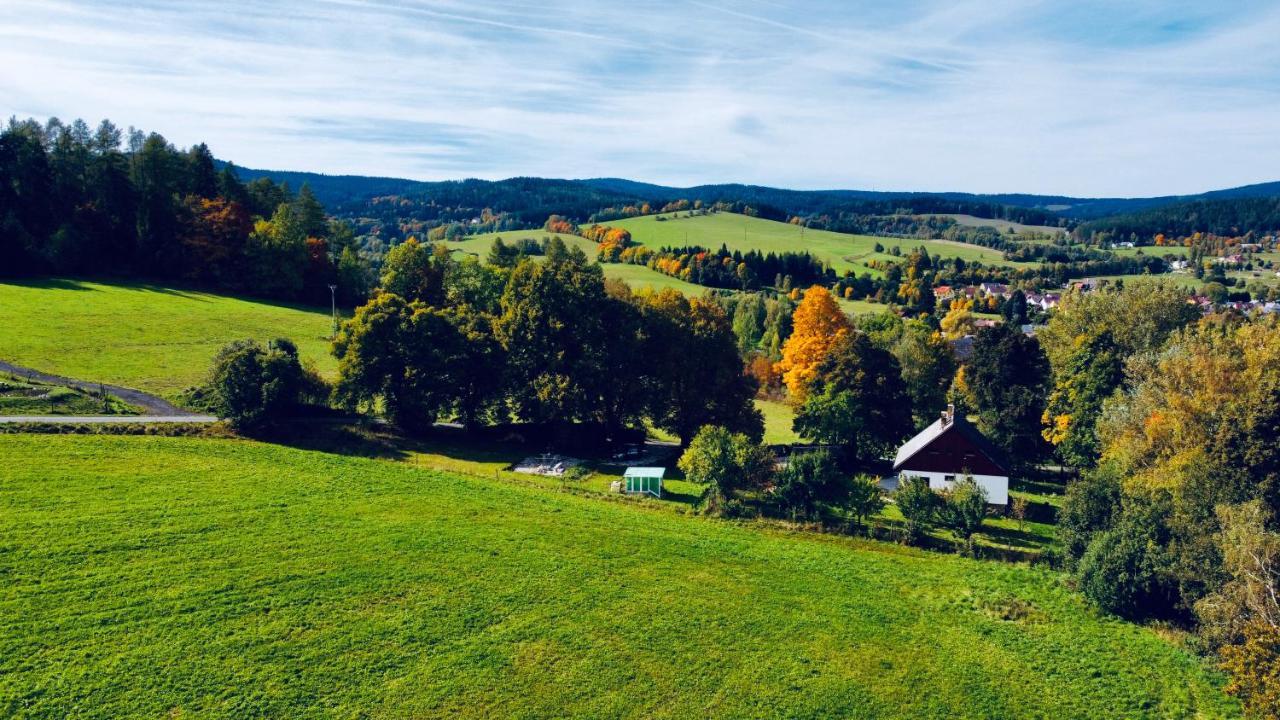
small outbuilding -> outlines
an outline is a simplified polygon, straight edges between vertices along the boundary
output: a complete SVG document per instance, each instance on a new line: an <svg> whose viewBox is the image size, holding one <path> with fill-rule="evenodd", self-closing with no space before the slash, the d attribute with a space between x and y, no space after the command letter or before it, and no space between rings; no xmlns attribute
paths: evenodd
<svg viewBox="0 0 1280 720"><path fill-rule="evenodd" d="M957 416L952 405L939 419L915 436L899 449L895 458L894 469L900 478L925 477L933 490L948 490L957 480L969 474L984 490L991 505L1008 505L1009 472L1002 455L981 432L961 416Z"/></svg>
<svg viewBox="0 0 1280 720"><path fill-rule="evenodd" d="M665 472L665 467L628 467L624 474L625 484L625 492L629 494L638 494L647 493L660 498L662 491L662 483Z"/></svg>

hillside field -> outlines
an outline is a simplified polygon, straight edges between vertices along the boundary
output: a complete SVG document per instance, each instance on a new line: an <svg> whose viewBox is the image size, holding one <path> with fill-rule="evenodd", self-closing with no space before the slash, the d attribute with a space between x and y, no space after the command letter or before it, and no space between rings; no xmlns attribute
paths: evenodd
<svg viewBox="0 0 1280 720"><path fill-rule="evenodd" d="M1034 225L1028 225L1008 220L985 218L964 214L932 214L925 217L948 217L952 219L959 225L970 227L992 227L1002 232L1006 232L1012 229L1014 233L1027 231L1051 235L1066 232L1062 228L1050 226Z"/></svg>
<svg viewBox="0 0 1280 720"><path fill-rule="evenodd" d="M559 237L570 247L578 247L590 258L594 260L597 252L596 243L580 236L548 232L540 230L517 230L471 236L462 241L445 243L448 248L467 253L475 253L482 259L486 256L495 239L501 237L507 242L528 238L539 240L545 237ZM635 290L644 288L659 289L671 288L691 297L702 295L707 288L659 273L644 266L614 263L606 263L602 265L605 277L623 280Z"/></svg>
<svg viewBox="0 0 1280 720"><path fill-rule="evenodd" d="M528 485L422 470L396 463L235 440L0 435L0 464L11 470L0 488L0 618L0 715L8 717L493 716L985 718L1234 717L1239 713L1202 662L1150 629L1100 617L1053 572L874 543L710 520L640 503L612 501Z"/></svg>
<svg viewBox="0 0 1280 720"><path fill-rule="evenodd" d="M771 252L807 251L827 262L839 273L849 270L879 274L863 265L872 259L901 261L888 253L876 253L874 249L877 242L887 250L897 245L904 256L917 247L925 246L931 254L946 257L961 257L968 261L979 261L991 265L1011 265L999 251L974 245L948 241L890 238L847 234L803 228L799 226L726 212L690 216L680 213L644 216L612 221L604 224L629 229L634 241L655 247L694 245L715 249L723 245L732 250Z"/></svg>
<svg viewBox="0 0 1280 720"><path fill-rule="evenodd" d="M113 284L56 279L0 283L0 359L35 369L87 381L115 384L151 392L169 398L203 379L217 350L231 340L253 338L264 341L283 336L296 342L303 358L313 360L322 373L331 374L337 367L328 350L332 322L328 309L308 308L142 284Z"/></svg>

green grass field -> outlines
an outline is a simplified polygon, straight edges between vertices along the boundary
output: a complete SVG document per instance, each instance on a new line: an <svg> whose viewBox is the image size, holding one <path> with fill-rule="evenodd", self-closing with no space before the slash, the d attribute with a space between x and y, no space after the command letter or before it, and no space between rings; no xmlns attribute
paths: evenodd
<svg viewBox="0 0 1280 720"><path fill-rule="evenodd" d="M755 399L755 407L760 410L764 418L765 430L763 441L767 444L790 444L802 441L792 428L795 413L791 406L784 402L761 399Z"/></svg>
<svg viewBox="0 0 1280 720"><path fill-rule="evenodd" d="M606 277L623 280L634 289L638 290L643 288L658 289L672 288L690 297L699 296L705 292L707 288L668 276L643 266L612 263L602 265ZM596 243L580 236L552 233L536 230L524 231L509 231L471 236L462 241L445 243L447 247L464 252L476 254L483 259L487 255L494 240L499 236L509 243L522 238L531 238L540 240L544 237L559 237L570 247L579 247L593 260L596 256Z"/></svg>
<svg viewBox="0 0 1280 720"><path fill-rule="evenodd" d="M645 503L611 502L541 487L420 470L396 463L231 440L0 435L0 465L10 469L0 487L0 715L8 717L428 717L740 717L985 718L1234 717L1238 711L1202 662L1151 630L1099 616L1053 572L828 536L784 532L693 517Z"/></svg>
<svg viewBox="0 0 1280 720"><path fill-rule="evenodd" d="M0 359L39 370L87 381L115 384L174 397L179 391L202 380L216 351L228 341L253 337L263 341L282 336L295 340L303 357L315 361L321 372L330 373L337 367L327 350L331 323L329 311L139 284L110 284L64 280L41 280L0 284Z"/></svg>
<svg viewBox="0 0 1280 720"><path fill-rule="evenodd" d="M1029 225L1006 220L983 218L965 214L935 214L928 217L948 217L954 219L958 225L969 227L992 227L1002 232L1007 232L1010 228L1015 233L1027 231L1051 235L1066 232L1061 228L1051 226Z"/></svg>
<svg viewBox="0 0 1280 720"><path fill-rule="evenodd" d="M1111 252L1120 257L1135 257L1140 255L1144 255L1150 257L1162 257L1171 256L1184 258L1189 255L1190 248L1178 246L1167 246L1163 247L1149 246L1141 246L1137 247L1119 247L1111 248Z"/></svg>
<svg viewBox="0 0 1280 720"><path fill-rule="evenodd" d="M902 260L887 253L876 253L873 248L879 242L886 250L898 246L904 255L919 246L924 246L934 255L949 257L961 257L968 261L978 260L990 265L1013 265L1003 259L999 251L968 244L937 240L916 240L854 235L802 228L798 226L731 213L714 213L707 215L688 217L682 214L652 215L613 221L606 224L630 230L635 241L655 247L668 246L698 245L714 249L724 245L731 250L759 250L763 252L807 251L830 263L836 271L854 270L860 273L871 272L863 263L872 259L895 261Z"/></svg>

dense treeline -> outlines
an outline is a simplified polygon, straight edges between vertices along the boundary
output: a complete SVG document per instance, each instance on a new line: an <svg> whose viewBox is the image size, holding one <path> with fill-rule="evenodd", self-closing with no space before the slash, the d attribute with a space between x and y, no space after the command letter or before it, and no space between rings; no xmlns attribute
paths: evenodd
<svg viewBox="0 0 1280 720"><path fill-rule="evenodd" d="M994 247L993 241L1008 240L998 231L988 227L965 227L946 214L967 214L986 219L1010 221L1025 224L1068 228L1068 221L1051 213L1035 209L984 203L979 204L924 198L907 198L901 201L864 204L832 214L825 213L803 216L804 223L809 227L847 233L940 239L950 230L954 239L968 242L970 237L995 239L976 243Z"/></svg>
<svg viewBox="0 0 1280 720"><path fill-rule="evenodd" d="M333 348L340 361L335 395L346 407L380 407L393 422L409 430L422 430L440 418L455 418L471 428L516 421L557 432L562 440L582 442L591 427L613 441L641 434L645 420L688 441L705 424L723 425L758 439L764 426L752 403L757 384L744 370L730 318L713 299L688 299L674 291L633 294L625 284L605 282L600 266L554 237L546 244L544 261L520 259L511 268L482 263L476 258L455 259L445 247L409 240L393 249L384 263L379 291L343 325Z"/></svg>
<svg viewBox="0 0 1280 720"><path fill-rule="evenodd" d="M1098 244L1110 242L1135 241L1141 244L1153 244L1157 235L1178 238L1189 237L1198 233L1230 237L1273 235L1280 231L1280 197L1203 200L1175 204L1135 213L1096 220L1080 225L1073 233L1082 241Z"/></svg>
<svg viewBox="0 0 1280 720"><path fill-rule="evenodd" d="M305 185L297 194L264 178L244 185L230 165L217 172L210 150L202 143L182 152L157 134L130 129L127 134L106 120L93 130L80 119L66 125L55 119L45 123L10 120L0 139L0 229L0 272L10 275L56 274L105 275L145 279L193 282L210 287L283 299L328 300L328 284L338 284L346 301L362 299L367 287L367 273L349 226L329 221L323 207Z"/></svg>
<svg viewBox="0 0 1280 720"><path fill-rule="evenodd" d="M1066 566L1076 574L1082 591L1101 608L1125 617L1179 622L1195 626L1204 649L1218 652L1232 680L1230 687L1258 717L1270 717L1280 699L1280 482L1280 345L1280 325L1272 315L1250 318L1237 314L1201 316L1176 288L1142 284L1119 291L1068 295L1039 336L1053 371L1053 385L1044 408L1044 433L1060 459L1086 469L1081 479L1069 486L1060 523Z"/></svg>
<svg viewBox="0 0 1280 720"><path fill-rule="evenodd" d="M601 259L646 266L663 273L692 283L714 288L752 290L771 284L777 287L788 287L832 282L836 275L831 268L807 252L763 253L753 250L743 253L737 250L731 252L723 244L720 249L713 252L698 246L652 249L646 246L636 246L606 255L602 245Z"/></svg>

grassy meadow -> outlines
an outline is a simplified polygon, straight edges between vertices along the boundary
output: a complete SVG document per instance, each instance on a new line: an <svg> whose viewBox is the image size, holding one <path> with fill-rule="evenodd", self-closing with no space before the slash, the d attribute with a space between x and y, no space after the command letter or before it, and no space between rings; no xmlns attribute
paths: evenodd
<svg viewBox="0 0 1280 720"><path fill-rule="evenodd" d="M611 501L536 486L419 469L408 464L236 440L0 435L0 465L10 469L0 487L0 618L0 715L8 717L247 717L377 716L522 717L823 717L984 718L1233 717L1238 712L1214 673L1160 632L1099 616L1053 572L874 543L696 518L648 503Z"/></svg>
<svg viewBox="0 0 1280 720"><path fill-rule="evenodd" d="M655 247L693 245L715 248L725 245L731 250L758 250L764 252L807 251L827 262L839 273L849 270L875 273L864 265L870 259L901 261L888 253L876 253L874 249L877 242L887 250L897 245L904 256L918 246L924 246L934 255L949 257L961 257L968 261L978 260L990 265L1010 265L999 251L969 244L938 240L901 239L847 234L803 228L799 226L731 213L722 212L695 216L680 213L644 216L613 221L605 224L628 229L636 242Z"/></svg>
<svg viewBox="0 0 1280 720"><path fill-rule="evenodd" d="M1065 232L1062 228L1052 226L1030 225L1006 220L986 218L982 218L966 214L934 214L927 216L938 217L948 217L954 220L959 225L969 227L992 227L1002 232L1008 232L1011 228L1014 234L1027 231L1050 235Z"/></svg>
<svg viewBox="0 0 1280 720"><path fill-rule="evenodd" d="M149 391L168 398L202 380L216 351L228 341L253 337L262 341L283 336L295 341L303 358L313 360L322 373L331 373L337 366L327 351L332 322L328 309L308 308L142 284L115 284L53 279L0 284L0 359L35 369L87 381L109 383Z"/></svg>
<svg viewBox="0 0 1280 720"><path fill-rule="evenodd" d="M447 242L447 247L466 253L476 254L483 259L487 254L495 239L501 237L508 242L524 238L541 239L545 237L559 237L570 247L579 247L590 258L595 259L597 250L596 243L580 236L534 230L522 230L475 235L458 242ZM623 280L635 290L644 288L659 289L671 288L691 297L703 295L707 288L659 273L644 266L613 263L602 264L605 277Z"/></svg>

